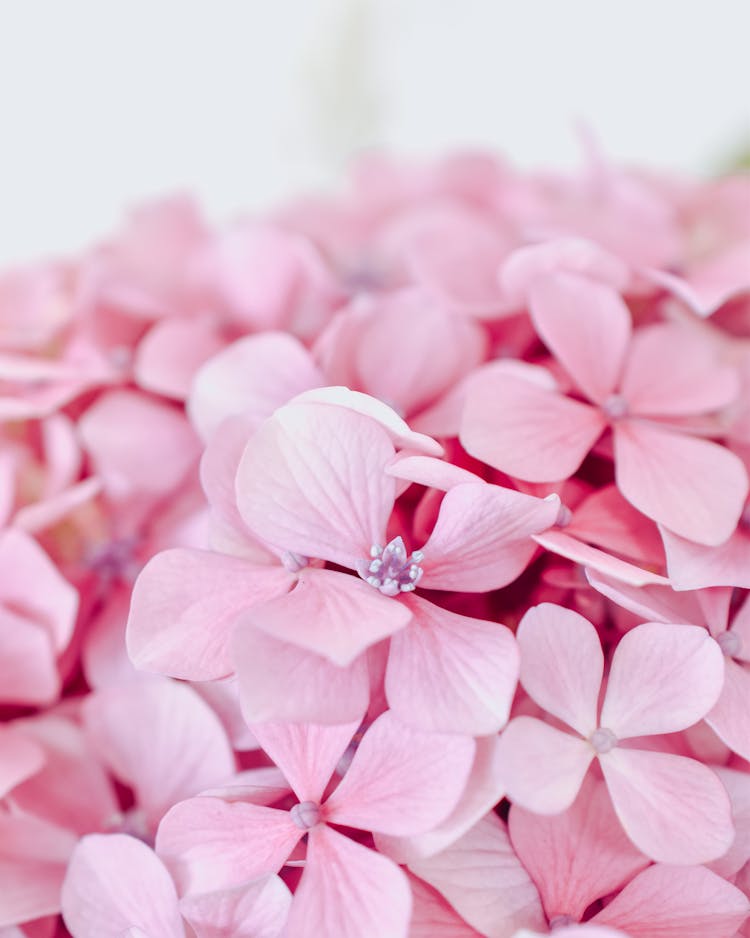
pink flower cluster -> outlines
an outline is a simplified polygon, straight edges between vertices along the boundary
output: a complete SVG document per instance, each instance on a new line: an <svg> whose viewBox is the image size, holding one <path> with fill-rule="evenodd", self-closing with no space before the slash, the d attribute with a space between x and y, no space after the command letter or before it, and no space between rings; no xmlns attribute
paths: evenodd
<svg viewBox="0 0 750 938"><path fill-rule="evenodd" d="M117 233L81 258L8 271L0 281L0 938L535 938L734 938L750 932L750 177L702 182L624 171L594 154L577 174L524 174L487 155L463 154L424 168L368 157L342 196L297 201L268 217L243 219L217 230L183 197L142 208Z"/></svg>

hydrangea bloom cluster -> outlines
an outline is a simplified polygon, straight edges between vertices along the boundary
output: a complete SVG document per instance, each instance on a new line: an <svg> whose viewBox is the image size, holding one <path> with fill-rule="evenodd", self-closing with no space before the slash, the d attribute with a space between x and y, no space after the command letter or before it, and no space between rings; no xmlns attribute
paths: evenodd
<svg viewBox="0 0 750 938"><path fill-rule="evenodd" d="M297 201L270 215L214 228L185 197L143 207L119 231L80 258L7 271L0 284L0 938L627 938L742 938L750 927L750 177L692 181L623 170L596 156L577 174L523 174L491 156L467 153L419 168L372 156L359 165L345 194Z"/></svg>

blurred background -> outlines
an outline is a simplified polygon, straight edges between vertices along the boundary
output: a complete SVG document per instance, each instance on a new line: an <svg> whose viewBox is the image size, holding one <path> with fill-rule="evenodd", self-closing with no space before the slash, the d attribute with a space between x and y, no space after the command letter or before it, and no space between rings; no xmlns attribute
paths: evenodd
<svg viewBox="0 0 750 938"><path fill-rule="evenodd" d="M147 197L184 188L197 193L211 215L221 220L248 208L263 208L299 190L333 186L353 152L372 145L407 154L429 155L460 146L490 146L521 166L574 166L578 158L580 126L595 133L606 152L620 160L683 172L714 173L737 161L750 147L750 2L741 0L282 0L0 0L0 266L41 254L75 252L113 227L126 207Z"/></svg>

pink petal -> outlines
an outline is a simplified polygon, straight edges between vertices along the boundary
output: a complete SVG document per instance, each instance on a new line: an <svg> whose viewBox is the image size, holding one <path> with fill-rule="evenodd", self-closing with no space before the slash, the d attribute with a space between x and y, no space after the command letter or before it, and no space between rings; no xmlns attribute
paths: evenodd
<svg viewBox="0 0 750 938"><path fill-rule="evenodd" d="M340 667L348 666L370 646L404 627L412 617L409 608L394 598L386 597L363 580L337 571L306 568L298 574L296 584L290 592L253 607L244 618L245 624L261 629L274 637L325 657Z"/></svg>
<svg viewBox="0 0 750 938"><path fill-rule="evenodd" d="M307 557L324 559L354 569L358 561L369 557L371 545L383 543L395 495L395 482L383 472L395 452L387 434L377 422L342 408L293 404L281 409L257 431L246 448L237 473L237 500L241 515L252 531L274 547Z"/></svg>
<svg viewBox="0 0 750 938"><path fill-rule="evenodd" d="M735 532L722 544L710 547L687 540L662 527L661 532L666 553L668 574L674 588L680 590L691 590L717 586L734 586L745 589L750 589L750 537L741 522Z"/></svg>
<svg viewBox="0 0 750 938"><path fill-rule="evenodd" d="M161 552L150 560L139 576L134 587L127 629L128 651L136 667L190 680L211 680L225 676L234 670L229 655L229 643L233 627L242 613L253 604L260 604L287 590L294 578L282 568L253 564L243 559L217 553L181 548Z"/></svg>
<svg viewBox="0 0 750 938"><path fill-rule="evenodd" d="M183 938L184 932L175 887L167 871L152 850L140 841L125 835L91 835L80 842L73 854L62 892L62 908L66 925L77 938L120 938L128 928L135 927L156 938Z"/></svg>
<svg viewBox="0 0 750 938"><path fill-rule="evenodd" d="M437 891L415 877L409 877L412 891L413 909L410 925L409 938L481 938L480 933L466 923Z"/></svg>
<svg viewBox="0 0 750 938"><path fill-rule="evenodd" d="M25 736L20 732L15 731L7 726L0 728L0 798L2 798L16 786L39 771L45 763L45 754L43 749L32 739Z"/></svg>
<svg viewBox="0 0 750 938"><path fill-rule="evenodd" d="M624 583L638 587L654 583L665 584L669 582L666 578L611 555L576 538L561 530L552 529L534 536L535 542L545 549L598 573Z"/></svg>
<svg viewBox="0 0 750 938"><path fill-rule="evenodd" d="M528 874L513 850L505 826L492 811L448 849L429 858L409 863L409 869L439 891L469 924L489 938L511 938L521 927L536 928L544 927L544 919L538 893Z"/></svg>
<svg viewBox="0 0 750 938"><path fill-rule="evenodd" d="M676 732L685 729L702 719L711 709L719 698L724 680L724 660L720 648L705 629L693 625L656 623L646 623L631 630L623 636L614 652L600 722L619 739Z"/></svg>
<svg viewBox="0 0 750 938"><path fill-rule="evenodd" d="M559 508L559 501L556 497L546 500L497 486L478 482L453 486L443 498L434 530L424 548L424 574L420 581L422 587L461 591L484 592L504 586L513 581L525 568L536 550L536 546L531 536L545 530L555 522Z"/></svg>
<svg viewBox="0 0 750 938"><path fill-rule="evenodd" d="M748 492L747 474L741 460L723 446L668 430L656 425L634 420L624 420L614 428L614 444L617 484L624 496L637 508L649 517L681 536L703 544L717 545L725 541L733 532L741 515Z"/></svg>
<svg viewBox="0 0 750 938"><path fill-rule="evenodd" d="M156 323L139 343L133 367L135 380L141 388L183 402L188 396L195 373L203 363L222 348L223 343L214 318L208 317L193 319L167 319Z"/></svg>
<svg viewBox="0 0 750 938"><path fill-rule="evenodd" d="M575 472L605 427L604 417L599 411L515 375L487 370L476 374L467 387L465 408L459 439L469 454L514 477L534 482L552 482L567 478Z"/></svg>
<svg viewBox="0 0 750 938"><path fill-rule="evenodd" d="M176 802L195 794L232 774L235 768L233 752L219 719L193 690L168 679L148 678L137 682L100 690L85 700L83 710L86 731L104 762L117 778L134 789L138 806L145 814L148 825L154 829L168 808Z"/></svg>
<svg viewBox="0 0 750 938"><path fill-rule="evenodd" d="M682 865L705 863L721 856L730 848L734 835L729 797L715 773L695 760L669 753L633 750L617 747L599 758L615 810L626 833L640 850L655 861Z"/></svg>
<svg viewBox="0 0 750 938"><path fill-rule="evenodd" d="M245 336L214 355L200 368L195 376L188 401L188 413L193 424L203 439L207 440L226 417L243 414L257 427L277 409L305 390L323 385L324 379L305 347L293 336L280 332L266 332L256 335Z"/></svg>
<svg viewBox="0 0 750 938"><path fill-rule="evenodd" d="M178 803L162 819L156 838L156 851L171 873L181 894L192 894L232 888L262 876L277 872L284 864L304 832L291 820L289 812L242 802L228 802L218 798L202 796Z"/></svg>
<svg viewBox="0 0 750 938"><path fill-rule="evenodd" d="M388 859L325 826L319 826L310 831L305 870L294 897L285 933L296 938L321 938L326 935L341 938L407 938L411 911L411 893L406 875Z"/></svg>
<svg viewBox="0 0 750 938"><path fill-rule="evenodd" d="M699 331L675 324L662 323L641 328L634 336L620 390L627 401L630 413L645 416L673 416L696 415L718 410L732 403L739 393L740 385L736 369L719 361L716 350Z"/></svg>
<svg viewBox="0 0 750 938"><path fill-rule="evenodd" d="M366 656L360 655L351 664L342 667L319 655L291 643L279 640L251 626L245 627L240 623L233 641L232 658L238 675L243 715L249 724L271 720L338 724L362 718L369 704L370 690Z"/></svg>
<svg viewBox="0 0 750 938"><path fill-rule="evenodd" d="M292 403L307 404L323 404L345 409L369 418L381 425L397 448L437 457L443 456L443 447L430 437L412 430L408 425L393 409L383 402L367 394L344 387L334 386L314 389L298 394Z"/></svg>
<svg viewBox="0 0 750 938"><path fill-rule="evenodd" d="M576 920L581 920L588 906L596 900L617 891L650 862L631 844L615 816L606 787L600 781L588 775L574 804L565 812L552 816L535 815L513 804L510 812L509 829L512 843L521 861L540 891L548 920L567 915Z"/></svg>
<svg viewBox="0 0 750 938"><path fill-rule="evenodd" d="M287 918L292 899L289 889L278 876L269 876L242 887L231 890L184 897L180 902L180 911L201 938L279 938Z"/></svg>
<svg viewBox="0 0 750 938"><path fill-rule="evenodd" d="M447 491L457 485L464 483L474 483L483 481L478 475L447 461L428 456L410 454L406 453L397 455L386 469L386 473L398 479L405 480L443 491Z"/></svg>
<svg viewBox="0 0 750 938"><path fill-rule="evenodd" d="M500 737L500 757L504 770L507 796L514 802L531 811L542 814L556 814L568 808L575 799L595 753L589 743L579 737L569 735L533 717L522 716L512 719Z"/></svg>
<svg viewBox="0 0 750 938"><path fill-rule="evenodd" d="M16 815L3 811L0 815L0 881L2 885L0 892L0 928L6 926L56 914L60 909L60 890L70 855L75 847L76 837L70 832L28 815Z"/></svg>
<svg viewBox="0 0 750 938"><path fill-rule="evenodd" d="M421 733L400 723L392 713L388 712L378 718L366 733L344 778L325 804L325 816L330 822L383 833L404 836L426 832L444 820L456 806L466 786L474 757L475 743L469 737L450 735Z"/></svg>
<svg viewBox="0 0 750 938"><path fill-rule="evenodd" d="M621 607L630 611L642 621L646 620L670 623L685 623L696 624L705 622L705 615L693 594L676 592L668 586L657 584L651 584L640 587L612 579L597 572L590 572L586 575L592 587Z"/></svg>
<svg viewBox="0 0 750 938"><path fill-rule="evenodd" d="M740 890L704 867L682 867L655 865L643 871L616 896L592 921L621 929L634 938L650 938L656 934L661 938L732 938L750 912L750 903Z"/></svg>
<svg viewBox="0 0 750 938"><path fill-rule="evenodd" d="M549 603L543 603L530 609L524 616L517 631L517 638L521 655L521 682L529 695L545 710L575 729L583 736L588 736L597 728L597 705L603 670L603 653L596 629L578 613Z"/></svg>
<svg viewBox="0 0 750 938"><path fill-rule="evenodd" d="M750 711L750 672L742 665L726 656L723 689L714 707L705 717L707 723L729 748L745 759L750 761L750 720L747 715Z"/></svg>
<svg viewBox="0 0 750 938"><path fill-rule="evenodd" d="M631 319L629 310L616 291L606 285L576 274L561 272L535 282L530 289L529 311L539 336L564 367L572 379L588 398L597 403L604 403L617 386L631 338Z"/></svg>
<svg viewBox="0 0 750 938"><path fill-rule="evenodd" d="M407 601L413 617L410 624L391 638L385 686L389 706L402 721L420 730L479 736L498 732L507 722L518 678L519 654L513 634L505 626L456 614L412 595Z"/></svg>
<svg viewBox="0 0 750 938"><path fill-rule="evenodd" d="M60 676L57 669L55 652L50 636L45 628L0 606L0 703L27 705L44 705L52 703L60 692Z"/></svg>
<svg viewBox="0 0 750 938"><path fill-rule="evenodd" d="M252 728L260 745L283 773L300 801L320 801L337 765L359 727L361 720L335 726L327 726L311 724L269 723L254 724Z"/></svg>

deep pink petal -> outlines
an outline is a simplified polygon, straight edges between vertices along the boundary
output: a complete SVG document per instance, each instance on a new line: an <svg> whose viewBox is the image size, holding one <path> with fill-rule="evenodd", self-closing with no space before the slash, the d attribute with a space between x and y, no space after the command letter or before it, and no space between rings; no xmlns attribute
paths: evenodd
<svg viewBox="0 0 750 938"><path fill-rule="evenodd" d="M718 410L732 403L739 393L740 387L738 374L735 368L719 361L716 347L709 343L701 332L677 324L661 323L642 328L634 336L620 389L628 404L629 413L646 416L679 416L696 415Z"/></svg>
<svg viewBox="0 0 750 938"><path fill-rule="evenodd" d="M722 878L702 867L685 867L665 866L658 864L643 871L616 896L592 921L621 929L633 938L650 938L656 934L661 938L731 938L750 913L750 903L741 891Z"/></svg>
<svg viewBox="0 0 750 938"><path fill-rule="evenodd" d="M156 851L171 873L181 894L200 893L236 887L261 876L279 872L304 832L291 820L289 812L242 802L228 802L218 798L203 796L181 802L172 808L161 821L156 838Z"/></svg>
<svg viewBox="0 0 750 938"><path fill-rule="evenodd" d="M523 618L517 632L517 638L521 655L521 682L529 695L544 709L575 729L583 736L589 736L597 726L597 704L602 677L604 660L598 635L595 628L578 613L550 603L543 603L530 609Z"/></svg>
<svg viewBox="0 0 750 938"><path fill-rule="evenodd" d="M632 845L615 816L606 787L602 782L588 775L573 805L566 811L552 817L535 814L513 804L509 817L509 830L513 846L521 861L540 891L548 920L565 915L580 921L587 907L596 900L617 891L650 861Z"/></svg>
<svg viewBox="0 0 750 938"><path fill-rule="evenodd" d="M180 912L195 930L199 938L279 938L287 918L292 899L289 889L278 876L270 876L255 881L249 885L228 890L184 897L180 902Z"/></svg>
<svg viewBox="0 0 750 938"><path fill-rule="evenodd" d="M134 587L127 629L128 652L136 667L190 680L210 680L226 676L234 670L229 655L229 644L233 628L241 614L254 604L263 603L286 591L294 581L292 575L280 567L253 564L243 559L213 552L174 547L151 559L139 576Z"/></svg>
<svg viewBox="0 0 750 938"><path fill-rule="evenodd" d="M241 622L235 633L232 648L232 659L238 675L243 715L249 724L271 720L336 724L352 721L362 717L369 703L370 690L366 656L361 655L345 666L338 666L320 655L274 637Z"/></svg>
<svg viewBox="0 0 750 938"><path fill-rule="evenodd" d="M234 756L225 732L217 716L191 688L169 680L154 677L123 685L100 690L85 700L83 709L86 731L103 761L120 781L133 788L139 809L144 812L149 828L154 829L168 808L177 802L191 796L231 775L235 768Z"/></svg>
<svg viewBox="0 0 750 938"><path fill-rule="evenodd" d="M628 309L617 292L609 286L576 274L559 272L537 281L531 286L529 308L533 322L541 339L565 368L573 381L590 400L602 404L613 392L619 380L631 336L631 317Z"/></svg>
<svg viewBox="0 0 750 938"><path fill-rule="evenodd" d="M618 747L600 757L600 762L615 810L625 831L636 846L654 861L684 865L704 863L722 856L730 847L734 836L730 800L721 782L711 769L692 759L670 753L633 750Z"/></svg>
<svg viewBox="0 0 750 938"><path fill-rule="evenodd" d="M500 757L504 770L507 796L514 802L529 810L544 814L556 814L568 808L575 799L594 755L594 750L584 739L565 733L533 717L522 716L512 719L500 737Z"/></svg>
<svg viewBox="0 0 750 938"><path fill-rule="evenodd" d="M355 569L358 561L368 557L372 544L383 544L395 494L395 482L383 472L395 452L386 432L377 422L345 409L314 405L292 404L279 410L251 439L240 462L236 480L238 505L241 515L252 531L274 547L308 557L324 559Z"/></svg>
<svg viewBox="0 0 750 938"><path fill-rule="evenodd" d="M519 928L544 928L544 919L538 892L512 847L504 824L492 811L461 838L445 850L429 858L411 862L408 868L439 891L465 920L482 934L499 938L511 938Z"/></svg>
<svg viewBox="0 0 750 938"><path fill-rule="evenodd" d="M614 444L617 483L623 495L640 511L678 535L703 544L715 545L723 543L733 532L741 515L748 492L748 477L741 460L726 448L715 443L671 431L650 423L634 420L624 420L615 427Z"/></svg>
<svg viewBox="0 0 750 938"><path fill-rule="evenodd" d="M641 624L623 636L614 652L601 717L601 725L612 731L619 739L676 732L685 729L704 717L719 699L724 679L724 659L719 647L706 630L697 625L657 623Z"/></svg>
<svg viewBox="0 0 750 938"><path fill-rule="evenodd" d="M211 358L198 370L190 392L188 410L192 423L206 441L225 418L242 414L257 427L276 410L302 391L323 385L324 379L305 347L291 335L279 332L266 332L256 335L246 336L233 343Z"/></svg>
<svg viewBox="0 0 750 938"><path fill-rule="evenodd" d="M499 588L513 581L525 568L537 548L531 537L554 524L559 508L559 501L556 497L546 500L498 486L478 482L453 486L443 498L433 532L424 548L423 574L419 584L426 588L481 592Z"/></svg>
<svg viewBox="0 0 750 938"><path fill-rule="evenodd" d="M423 733L404 726L392 713L388 712L378 718L364 735L348 771L325 805L325 817L332 822L367 830L404 836L426 832L444 820L455 807L466 787L474 758L475 742L466 736Z"/></svg>
<svg viewBox="0 0 750 938"><path fill-rule="evenodd" d="M404 627L412 616L406 605L393 598L385 596L361 579L337 571L306 568L298 576L292 591L254 607L244 617L243 621L264 631L272 636L323 656L340 667L349 665L370 646Z"/></svg>
<svg viewBox="0 0 750 938"><path fill-rule="evenodd" d="M341 938L407 938L411 908L411 894L408 881L404 873L388 859L323 825L315 828L310 832L305 870L294 897L285 934L297 938L321 938L326 935Z"/></svg>
<svg viewBox="0 0 750 938"><path fill-rule="evenodd" d="M534 482L550 482L565 479L575 472L605 427L604 418L599 411L516 375L489 370L476 374L467 387L465 408L459 438L469 454L514 477Z"/></svg>
<svg viewBox="0 0 750 938"><path fill-rule="evenodd" d="M359 727L360 720L334 726L326 726L313 724L271 723L253 724L253 731L261 746L281 770L300 801L320 801L337 765Z"/></svg>
<svg viewBox="0 0 750 938"><path fill-rule="evenodd" d="M413 615L410 624L391 638L385 688L389 705L402 721L421 730L472 735L485 735L499 731L507 721L518 678L519 654L513 634L505 626L456 614L414 596L406 600Z"/></svg>
<svg viewBox="0 0 750 938"><path fill-rule="evenodd" d="M120 938L127 929L134 927L155 938L184 938L184 929L178 906L176 889L169 874L154 852L144 843L127 835L114 834L110 835L91 835L80 842L73 854L62 892L62 910L66 925L77 938Z"/></svg>

